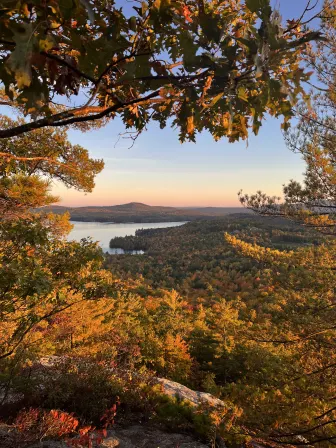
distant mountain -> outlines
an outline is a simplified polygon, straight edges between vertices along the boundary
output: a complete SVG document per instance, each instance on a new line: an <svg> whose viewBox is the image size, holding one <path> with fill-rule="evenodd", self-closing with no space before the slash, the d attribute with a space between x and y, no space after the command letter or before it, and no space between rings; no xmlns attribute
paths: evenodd
<svg viewBox="0 0 336 448"><path fill-rule="evenodd" d="M157 222L180 221L188 221L213 218L235 213L249 213L246 209L239 207L234 208L230 207L192 207L180 208L161 206L150 206L146 204L135 202L112 206L97 206L75 207L67 207L55 205L36 209L40 212L52 212L56 214L63 214L67 212L70 214L71 220L78 221L117 222L117 223L126 222Z"/></svg>

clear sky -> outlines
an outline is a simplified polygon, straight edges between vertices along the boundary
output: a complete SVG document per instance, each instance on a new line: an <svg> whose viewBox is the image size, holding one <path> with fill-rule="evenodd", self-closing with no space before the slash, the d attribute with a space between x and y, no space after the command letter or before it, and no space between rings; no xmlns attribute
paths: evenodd
<svg viewBox="0 0 336 448"><path fill-rule="evenodd" d="M152 205L189 206L238 206L237 193L241 188L245 192L253 193L259 189L271 194L280 195L284 184L293 178L300 180L304 169L303 163L298 155L292 153L286 148L280 129L281 120L270 118L264 123L257 137L250 136L248 147L245 142L230 144L224 139L215 143L209 134L198 135L196 144L192 143L179 144L177 132L169 128L161 130L155 125L150 125L147 129L130 149L131 141L120 139L118 143L118 136L124 129L120 120L114 120L102 129L85 133L70 131L69 135L70 141L86 147L94 158L103 158L105 162L105 169L96 179L96 187L92 193L86 194L54 184L53 193L61 197L60 205L76 206L91 205L113 205L130 202L141 202ZM282 16L287 19L299 17L308 1L304 0L278 0L271 3L280 5Z"/></svg>

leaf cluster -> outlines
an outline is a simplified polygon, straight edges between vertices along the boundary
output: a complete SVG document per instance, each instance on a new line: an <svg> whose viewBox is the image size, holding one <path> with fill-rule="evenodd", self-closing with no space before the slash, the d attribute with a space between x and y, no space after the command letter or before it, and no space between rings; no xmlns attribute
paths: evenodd
<svg viewBox="0 0 336 448"><path fill-rule="evenodd" d="M304 93L302 85L310 77L299 64L309 42L323 38L320 33L282 24L278 11L271 8L269 0L214 0L210 1L154 0L143 1L140 6L135 1L131 14L116 6L115 2L77 1L70 3L64 2L7 2L0 15L1 26L0 41L1 49L0 74L10 105L15 99L31 117L32 121L0 130L0 136L6 138L48 126L60 126L90 122L119 114L126 128L132 128L139 134L150 121L157 121L162 129L168 123L179 128L180 141L195 140L196 133L206 130L217 140L225 136L232 142L247 138L250 129L256 134L266 113L284 118L283 128L287 128L293 113L293 106ZM77 108L67 106L62 112L54 113L51 106L55 97L72 97L80 92L88 94L89 100Z"/></svg>

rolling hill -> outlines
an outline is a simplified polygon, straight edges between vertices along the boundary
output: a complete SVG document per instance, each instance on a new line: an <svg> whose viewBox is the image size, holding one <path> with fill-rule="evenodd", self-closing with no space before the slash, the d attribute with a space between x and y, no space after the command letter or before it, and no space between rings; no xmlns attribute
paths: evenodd
<svg viewBox="0 0 336 448"><path fill-rule="evenodd" d="M180 208L161 206L152 206L136 202L112 206L97 206L75 207L67 207L55 205L37 209L38 212L52 212L56 214L62 214L68 212L72 221L81 221L86 222L90 221L103 222L157 222L180 221L188 221L213 218L235 213L249 213L249 211L240 207L232 208L234 207L192 207Z"/></svg>

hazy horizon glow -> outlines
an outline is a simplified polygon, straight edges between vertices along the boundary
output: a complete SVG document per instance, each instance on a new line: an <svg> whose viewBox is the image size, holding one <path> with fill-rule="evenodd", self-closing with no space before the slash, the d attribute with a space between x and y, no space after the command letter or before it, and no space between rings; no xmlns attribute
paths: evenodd
<svg viewBox="0 0 336 448"><path fill-rule="evenodd" d="M300 157L286 148L280 129L280 120L269 118L257 137L251 136L248 145L244 142L231 144L226 141L214 142L210 135L203 134L198 136L196 144L191 143L179 144L177 133L171 129L159 130L153 126L140 136L133 147L129 148L130 142L124 140L115 146L122 125L114 120L104 129L83 134L73 130L69 134L71 142L80 144L89 149L91 155L96 158L104 158L106 168L96 177L96 186L93 192L88 194L67 188L60 184L54 184L53 193L61 198L60 205L73 206L98 205L114 205L131 202L140 202L152 205L183 206L240 206L237 195L240 189L249 193L261 190L273 195L281 196L283 185L293 178L300 180L305 167Z"/></svg>
<svg viewBox="0 0 336 448"><path fill-rule="evenodd" d="M281 121L267 117L257 137L251 135L247 146L246 142L231 144L224 139L217 143L206 133L197 136L196 143L179 144L177 132L169 127L163 130L153 123L136 141L134 146L130 148L132 141L117 138L124 130L122 123L117 119L113 120L104 128L86 133L69 131L70 142L79 144L88 149L92 157L105 159L105 169L96 177L96 187L92 193L86 194L65 187L57 183L53 185L52 193L60 197L59 205L71 206L114 205L132 202L139 202L151 205L182 206L223 206L231 207L240 206L237 195L240 189L249 194L261 190L271 195L282 196L282 186L292 179L301 180L304 166L300 156L289 151L286 147L280 128ZM300 17L307 0L292 1L282 0L279 5L284 18Z"/></svg>

